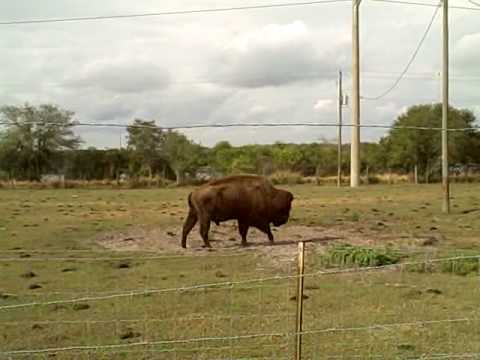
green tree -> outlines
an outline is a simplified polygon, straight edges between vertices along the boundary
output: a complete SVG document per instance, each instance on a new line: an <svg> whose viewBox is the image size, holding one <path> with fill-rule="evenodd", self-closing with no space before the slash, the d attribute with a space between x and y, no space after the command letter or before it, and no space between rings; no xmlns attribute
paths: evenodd
<svg viewBox="0 0 480 360"><path fill-rule="evenodd" d="M276 143L272 151L274 162L278 170L287 170L296 171L295 167L302 159L302 154L297 146L293 144L288 144Z"/></svg>
<svg viewBox="0 0 480 360"><path fill-rule="evenodd" d="M237 148L232 147L232 145L227 141L221 141L216 144L209 152L210 163L216 170L226 174L231 172L232 163L236 156L238 152Z"/></svg>
<svg viewBox="0 0 480 360"><path fill-rule="evenodd" d="M133 124L127 127L128 137L128 149L130 152L130 171L134 174L145 174L152 179L154 165L160 157L164 140L164 133L160 127L156 126L155 121L146 121L139 119L135 119Z"/></svg>
<svg viewBox="0 0 480 360"><path fill-rule="evenodd" d="M62 161L63 150L76 149L81 143L80 138L74 134L72 128L75 124L73 120L74 113L50 104L41 105L37 107L26 104L22 106L7 106L0 108L1 121L6 123L6 129L0 139L1 156L6 162L1 164L8 167L4 170L10 174L31 180L39 180L42 173L49 171L59 171L58 166Z"/></svg>
<svg viewBox="0 0 480 360"><path fill-rule="evenodd" d="M170 167L173 171L175 175L177 185L181 185L185 183L186 172L194 172L198 167L206 164L207 156L204 149L199 145L192 142L184 135L175 131L169 131L164 134L164 139L162 153L163 157L167 160Z"/></svg>
<svg viewBox="0 0 480 360"><path fill-rule="evenodd" d="M416 165L420 172L424 173L425 179L428 183L429 176L439 165L441 150L441 132L437 130L425 130L397 128L391 130L381 143L388 154L387 166L405 172L411 171ZM394 126L401 127L427 127L440 128L442 119L442 104L412 106L394 122ZM449 144L450 162L455 163L465 163L471 158L478 134L477 130L449 132ZM475 117L470 111L456 109L451 107L448 114L449 128L470 128L474 126Z"/></svg>

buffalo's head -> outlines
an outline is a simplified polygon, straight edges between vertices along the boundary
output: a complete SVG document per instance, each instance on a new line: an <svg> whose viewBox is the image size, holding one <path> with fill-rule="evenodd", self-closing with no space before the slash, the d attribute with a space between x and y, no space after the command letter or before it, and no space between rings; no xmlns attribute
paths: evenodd
<svg viewBox="0 0 480 360"><path fill-rule="evenodd" d="M276 190L272 200L272 216L271 221L274 226L280 226L288 222L289 217L291 208L291 204L294 198L291 192L283 190Z"/></svg>

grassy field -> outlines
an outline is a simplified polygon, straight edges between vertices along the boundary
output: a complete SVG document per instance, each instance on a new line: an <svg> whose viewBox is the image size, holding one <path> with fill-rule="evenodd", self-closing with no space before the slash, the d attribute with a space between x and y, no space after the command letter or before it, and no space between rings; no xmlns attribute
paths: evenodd
<svg viewBox="0 0 480 360"><path fill-rule="evenodd" d="M104 250L96 240L99 235L139 229L178 229L186 212L186 197L190 188L144 190L0 190L0 359L21 358L43 359L55 355L55 359L291 359L294 352L295 280L287 276L294 274L296 265L292 260L281 267L256 247L245 250L238 247L207 252L183 251L173 246L168 252ZM479 267L475 259L453 261L426 266L403 266L379 271L325 274L306 277L304 359L349 358L448 358L456 354L480 356ZM452 215L441 214L441 194L439 185L419 185L371 186L353 190L301 185L289 188L296 195L290 225L325 228L332 232L358 234L359 246L396 252L404 263L436 258L480 254L480 184L455 184L452 190ZM336 246L334 242L327 245L307 244L306 273L324 270L327 248ZM50 348L70 348L49 353L10 353L16 351ZM356 239L339 236L338 242L347 243ZM213 284L207 287L194 288L199 284ZM248 281L261 278L265 281Z"/></svg>

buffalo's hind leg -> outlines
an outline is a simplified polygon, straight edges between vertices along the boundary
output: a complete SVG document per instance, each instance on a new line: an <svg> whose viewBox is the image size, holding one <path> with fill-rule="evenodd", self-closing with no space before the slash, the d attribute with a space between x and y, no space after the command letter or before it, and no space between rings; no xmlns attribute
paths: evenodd
<svg viewBox="0 0 480 360"><path fill-rule="evenodd" d="M198 217L196 211L192 208L190 208L188 215L184 223L183 227L181 245L184 248L186 248L186 243L187 237L190 232L197 222Z"/></svg>
<svg viewBox="0 0 480 360"><path fill-rule="evenodd" d="M204 242L204 246L208 248L212 247L211 246L209 240L209 239L210 219L208 217L202 216L200 218L200 234Z"/></svg>
<svg viewBox="0 0 480 360"><path fill-rule="evenodd" d="M247 236L249 227L248 224L239 221L238 224L239 232L241 236L241 245L245 247L246 245L247 247Z"/></svg>

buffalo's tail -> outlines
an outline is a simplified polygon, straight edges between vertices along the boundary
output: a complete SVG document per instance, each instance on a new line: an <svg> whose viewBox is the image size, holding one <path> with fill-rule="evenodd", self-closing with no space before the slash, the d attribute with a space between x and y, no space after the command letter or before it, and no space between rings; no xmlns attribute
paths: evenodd
<svg viewBox="0 0 480 360"><path fill-rule="evenodd" d="M190 208L193 208L192 199L192 191L188 196L188 204Z"/></svg>
<svg viewBox="0 0 480 360"><path fill-rule="evenodd" d="M194 207L193 208L192 197L192 193L190 193L188 197L188 199L189 211L186 219L185 220L182 232L181 246L186 249L186 243L188 234L195 225L198 219L197 214Z"/></svg>

